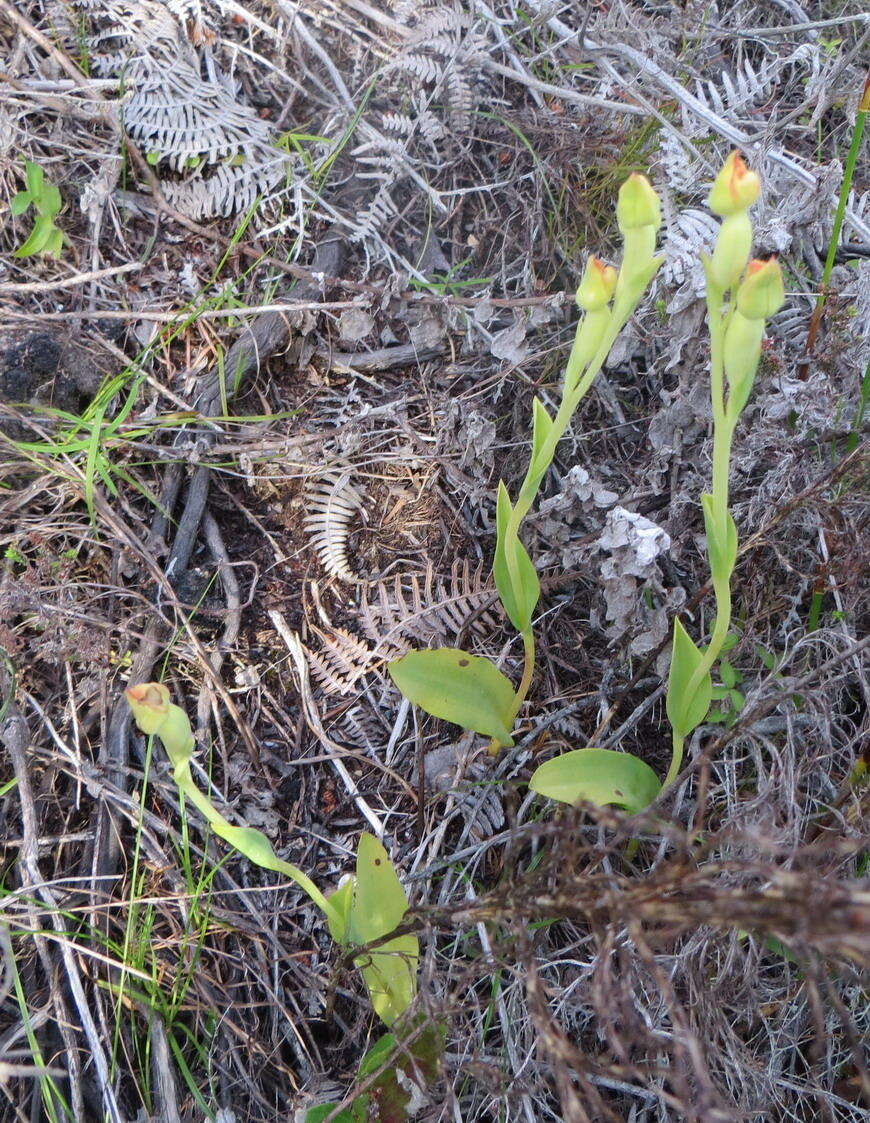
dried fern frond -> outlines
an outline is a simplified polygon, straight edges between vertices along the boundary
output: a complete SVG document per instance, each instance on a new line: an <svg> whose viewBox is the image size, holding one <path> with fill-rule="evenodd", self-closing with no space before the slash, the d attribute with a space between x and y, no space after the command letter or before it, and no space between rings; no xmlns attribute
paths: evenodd
<svg viewBox="0 0 870 1123"><path fill-rule="evenodd" d="M329 631L313 628L314 633L320 641L320 648L316 652L308 648L304 649L314 676L328 693L346 695L355 689L359 680L383 661L368 644L343 628L331 626Z"/></svg>
<svg viewBox="0 0 870 1123"><path fill-rule="evenodd" d="M332 576L344 581L356 583L361 580L350 568L347 553L347 543L351 521L363 505L361 496L350 482L351 471L332 473L321 478L306 492L305 499L307 513L303 523L311 537L311 541L325 570Z"/></svg>
<svg viewBox="0 0 870 1123"><path fill-rule="evenodd" d="M430 565L422 579L416 574L399 575L389 581L378 582L371 590L364 591L360 606L360 621L365 632L374 643L379 653L404 653L414 645L441 642L455 637L467 626L481 633L488 632L498 624L494 614L496 597L480 565L473 569L467 560L454 562L449 579L436 577Z"/></svg>
<svg viewBox="0 0 870 1123"><path fill-rule="evenodd" d="M204 22L200 0L168 0L167 4L144 0L59 0L53 10L58 36L71 44L84 42L93 72L123 79L126 97L121 110L125 130L154 162L157 173L174 173L162 183L164 195L180 211L197 220L247 211L258 198L272 199L285 181L288 155L272 145L269 126L241 98L235 82L218 64L210 48L217 38Z"/></svg>

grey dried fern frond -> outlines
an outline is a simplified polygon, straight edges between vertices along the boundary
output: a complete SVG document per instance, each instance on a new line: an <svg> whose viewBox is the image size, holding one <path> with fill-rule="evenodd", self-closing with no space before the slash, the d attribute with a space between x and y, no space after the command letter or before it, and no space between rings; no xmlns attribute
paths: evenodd
<svg viewBox="0 0 870 1123"><path fill-rule="evenodd" d="M347 554L347 544L351 521L362 507L362 498L350 481L351 474L350 470L340 473L331 473L322 477L306 491L305 498L306 514L302 523L310 536L312 545L327 573L343 581L356 583L361 580L351 569Z"/></svg>
<svg viewBox="0 0 870 1123"><path fill-rule="evenodd" d="M217 38L205 24L200 0L102 0L58 0L53 11L59 36L75 42L81 34L94 72L123 79L126 97L121 110L125 131L155 163L165 196L180 211L196 219L246 212L257 199L270 200L282 188L289 164L287 155L271 143L270 129L253 108L242 101L234 82L219 66L209 46Z"/></svg>
<svg viewBox="0 0 870 1123"><path fill-rule="evenodd" d="M398 575L391 580L378 582L363 592L359 611L361 625L378 652L405 653L414 646L455 639L466 626L484 634L497 626L497 597L480 564L474 568L466 561L455 561L448 578L437 577L430 565L421 579L419 574Z"/></svg>
<svg viewBox="0 0 870 1123"><path fill-rule="evenodd" d="M321 643L316 652L309 647L304 648L313 675L326 692L343 696L356 689L360 679L384 662L383 658L378 656L368 644L345 629L331 625L329 631L311 628Z"/></svg>

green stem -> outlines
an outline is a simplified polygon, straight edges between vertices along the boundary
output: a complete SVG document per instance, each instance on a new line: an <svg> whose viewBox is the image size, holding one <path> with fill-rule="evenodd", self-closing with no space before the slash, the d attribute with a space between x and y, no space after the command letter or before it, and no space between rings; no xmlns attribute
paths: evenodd
<svg viewBox="0 0 870 1123"><path fill-rule="evenodd" d="M662 790L667 789L674 781L679 773L682 764L684 745L684 738L673 732L672 739L672 756L668 771L662 785Z"/></svg>
<svg viewBox="0 0 870 1123"><path fill-rule="evenodd" d="M826 287L829 282L834 263L848 199L855 170L868 111L864 106L870 97L870 78L867 79L861 104L856 115L852 138L844 171L842 183L822 277L821 290L817 299L817 308L823 307L826 297Z"/></svg>
<svg viewBox="0 0 870 1123"><path fill-rule="evenodd" d="M707 293L708 320L711 344L711 399L714 425L712 481L713 515L721 542L726 540L729 500L729 468L733 435L737 418L730 416L726 407L723 347L728 316L723 314L723 291L708 282ZM716 601L716 616L710 642L686 686L686 698L692 698L704 677L711 669L727 636L731 618L730 575L713 581Z"/></svg>
<svg viewBox="0 0 870 1123"><path fill-rule="evenodd" d="M295 882L324 913L333 925L341 926L342 920L340 914L311 880L298 868L275 855L270 844L266 855L255 852L245 845L246 834L251 828L235 827L226 820L194 783L190 774L189 763L185 762L174 770L174 777L182 798L187 798L200 812L217 835L262 868L283 874ZM260 832L256 832L263 844L269 841Z"/></svg>
<svg viewBox="0 0 870 1123"><path fill-rule="evenodd" d="M516 502L513 506L505 532L506 559L512 583L515 588L520 588L521 584L516 552L512 547L519 534L520 525L534 502L547 469L551 463L559 442L564 434L577 407L601 369L618 334L636 305L626 300L618 300L612 311L610 323L597 352L584 372L578 357L578 340L582 321L578 324L565 372L562 398L550 431L533 463L530 463ZM523 635L525 658L523 676L515 698L515 716L526 697L534 670L535 650L533 637L529 628Z"/></svg>
<svg viewBox="0 0 870 1123"><path fill-rule="evenodd" d="M526 697L531 684L535 663L535 644L533 631L530 627L522 633L524 648L524 665L522 678L514 700L514 721Z"/></svg>
<svg viewBox="0 0 870 1123"><path fill-rule="evenodd" d="M534 502L547 469L551 463L557 447L567 428L580 402L599 373L620 331L638 302L624 299L617 301L612 311L610 324L595 355L584 372L577 358L577 339L582 324L578 324L574 344L566 366L562 399L549 433L542 445L534 464L530 464L506 528L506 542L518 536L519 527ZM513 552L509 550L507 556L512 581L519 587L519 577Z"/></svg>

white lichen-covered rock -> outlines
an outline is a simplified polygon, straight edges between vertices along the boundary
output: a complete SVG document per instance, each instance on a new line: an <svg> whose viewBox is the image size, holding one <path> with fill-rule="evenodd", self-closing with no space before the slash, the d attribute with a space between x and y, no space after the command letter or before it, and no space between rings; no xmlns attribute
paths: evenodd
<svg viewBox="0 0 870 1123"><path fill-rule="evenodd" d="M629 650L632 654L643 655L654 649L667 634L670 616L676 604L684 598L682 590L665 591L657 559L670 550L671 540L666 531L645 517L618 506L611 511L596 546L608 556L601 562L600 573L606 606L607 634L615 640L630 634Z"/></svg>

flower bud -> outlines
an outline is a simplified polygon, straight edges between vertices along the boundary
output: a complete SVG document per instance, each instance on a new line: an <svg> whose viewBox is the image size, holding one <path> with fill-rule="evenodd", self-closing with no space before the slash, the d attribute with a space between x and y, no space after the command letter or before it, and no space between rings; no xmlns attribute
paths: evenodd
<svg viewBox="0 0 870 1123"><path fill-rule="evenodd" d="M762 341L764 333L764 320L760 318L747 318L737 308L732 315L726 331L723 347L723 361L729 388L728 411L736 418L742 410L749 396L760 359Z"/></svg>
<svg viewBox="0 0 870 1123"><path fill-rule="evenodd" d="M184 710L170 702L169 690L161 683L147 683L129 687L124 691L139 730L147 735L156 735L160 737L173 766L185 766L195 745L188 717Z"/></svg>
<svg viewBox="0 0 870 1123"><path fill-rule="evenodd" d="M785 296L781 270L775 257L766 261L754 260L749 263L745 278L737 291L736 300L738 310L745 318L764 320L776 313L784 304Z"/></svg>
<svg viewBox="0 0 870 1123"><path fill-rule="evenodd" d="M736 284L739 280L749 260L753 234L752 225L745 210L727 216L722 222L712 256L707 267L708 277L718 288L725 290Z"/></svg>
<svg viewBox="0 0 870 1123"><path fill-rule="evenodd" d="M168 714L171 703L168 689L161 683L147 683L131 686L125 690L125 695L133 714L134 719L140 731L148 735L153 735L158 733Z"/></svg>
<svg viewBox="0 0 870 1123"><path fill-rule="evenodd" d="M600 309L586 312L577 330L571 356L571 367L579 371L586 367L597 354L611 320L611 310L605 307Z"/></svg>
<svg viewBox="0 0 870 1123"><path fill-rule="evenodd" d="M611 299L616 285L617 273L616 269L593 255L588 261L583 277L576 293L577 304L586 311L597 311L604 308Z"/></svg>
<svg viewBox="0 0 870 1123"><path fill-rule="evenodd" d="M733 151L728 157L714 182L707 201L710 208L715 214L723 217L743 212L759 198L761 186L758 174L749 169L738 151Z"/></svg>
<svg viewBox="0 0 870 1123"><path fill-rule="evenodd" d="M619 227L622 232L640 227L651 226L657 231L661 225L661 207L659 198L646 176L634 172L623 184L618 194L617 211L617 219Z"/></svg>

